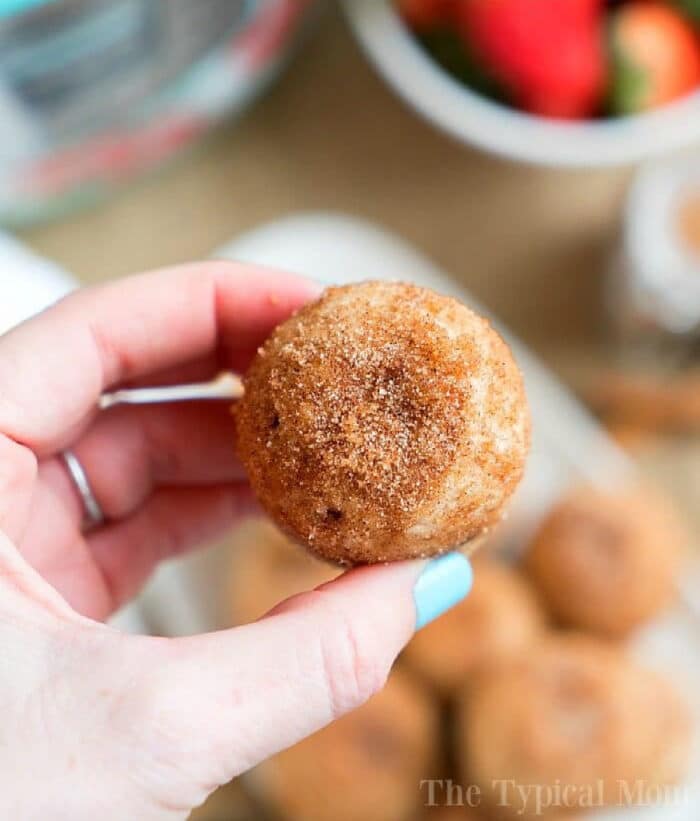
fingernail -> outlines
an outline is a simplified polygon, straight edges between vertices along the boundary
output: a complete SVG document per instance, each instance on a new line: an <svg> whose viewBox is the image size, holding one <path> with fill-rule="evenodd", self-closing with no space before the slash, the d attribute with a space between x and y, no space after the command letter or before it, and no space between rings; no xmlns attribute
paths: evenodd
<svg viewBox="0 0 700 821"><path fill-rule="evenodd" d="M472 587L473 575L471 566L467 558L462 553L452 552L430 561L419 577L414 587L414 598L416 610L416 630L420 629L444 613L466 597Z"/></svg>

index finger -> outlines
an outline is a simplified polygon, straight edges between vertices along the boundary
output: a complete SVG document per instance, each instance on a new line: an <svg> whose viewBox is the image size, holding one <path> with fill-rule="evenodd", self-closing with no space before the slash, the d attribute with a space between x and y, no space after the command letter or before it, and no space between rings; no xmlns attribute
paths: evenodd
<svg viewBox="0 0 700 821"><path fill-rule="evenodd" d="M272 328L318 292L317 286L299 276L241 263L212 261L149 272L72 294L51 308L0 338L0 433L44 455L65 444L92 412L102 391L109 387L212 355L223 349L252 350L268 335Z"/></svg>

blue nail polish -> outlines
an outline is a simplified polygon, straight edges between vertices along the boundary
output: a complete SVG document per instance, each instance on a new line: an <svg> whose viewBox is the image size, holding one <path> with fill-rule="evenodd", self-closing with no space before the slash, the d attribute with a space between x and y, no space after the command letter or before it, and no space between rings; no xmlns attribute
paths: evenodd
<svg viewBox="0 0 700 821"><path fill-rule="evenodd" d="M472 587L473 575L469 561L462 553L452 552L430 561L419 577L414 587L414 598L416 609L416 631L441 615L466 597Z"/></svg>

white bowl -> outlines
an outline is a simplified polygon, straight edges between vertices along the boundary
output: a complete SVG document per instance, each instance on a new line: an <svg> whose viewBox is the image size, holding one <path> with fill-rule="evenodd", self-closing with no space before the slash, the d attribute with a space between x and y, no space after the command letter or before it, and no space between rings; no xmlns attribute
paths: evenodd
<svg viewBox="0 0 700 821"><path fill-rule="evenodd" d="M700 92L653 112L616 119L575 122L559 121L527 114L491 101L471 90L440 67L418 44L397 13L392 0L343 0L346 14L365 52L386 80L406 102L444 131L461 141L509 158L545 165L589 167L629 164L700 142Z"/></svg>

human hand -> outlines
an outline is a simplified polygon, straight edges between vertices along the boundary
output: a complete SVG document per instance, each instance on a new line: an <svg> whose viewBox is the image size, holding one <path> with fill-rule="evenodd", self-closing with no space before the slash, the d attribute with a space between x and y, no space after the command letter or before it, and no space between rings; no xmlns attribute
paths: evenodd
<svg viewBox="0 0 700 821"><path fill-rule="evenodd" d="M122 407L95 414L99 393L119 385L174 383L211 378L222 369L242 370L273 327L314 294L316 288L298 277L245 265L211 262L150 273L78 293L0 338L0 694L4 727L0 755L2 817L21 819L173 819L186 817L215 787L361 703L382 685L394 659L416 628L467 594L471 578L468 562L456 553L439 560L357 569L315 591L291 599L254 624L212 634L175 639L123 635L99 622L135 593L158 562L212 538L249 511L253 500L234 451L232 421L225 403ZM79 459L107 521L88 533L82 532L83 505L60 454L69 447Z"/></svg>

